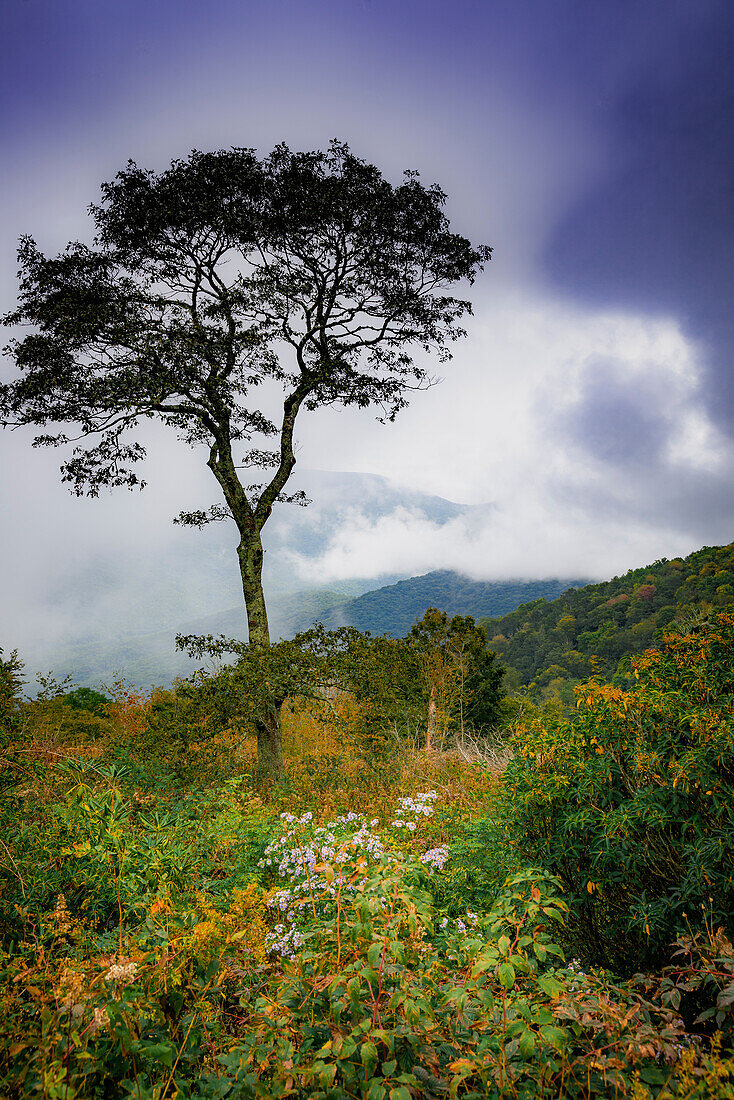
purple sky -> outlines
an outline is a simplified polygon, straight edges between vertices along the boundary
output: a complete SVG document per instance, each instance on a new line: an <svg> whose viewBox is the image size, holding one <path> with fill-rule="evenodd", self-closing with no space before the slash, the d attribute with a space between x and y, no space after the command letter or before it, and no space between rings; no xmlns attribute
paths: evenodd
<svg viewBox="0 0 734 1100"><path fill-rule="evenodd" d="M316 148L339 136L395 180L407 166L444 186L456 230L495 247L495 259L474 290L475 318L440 388L419 396L393 427L381 428L364 413L317 414L301 428L301 466L373 472L465 503L494 502L493 519L438 531L408 514L394 514L375 529L353 514L316 571L323 579L448 566L485 576L610 573L734 538L734 435L732 211L734 203L734 6L730 0L266 0L5 0L0 11L0 152L7 176L0 201L0 298L9 309L14 301L16 237L27 231L50 253L89 233L84 209L128 158L158 169L193 147L254 146L264 155L281 139L298 148ZM54 550L79 554L80 539L98 553L107 533L129 548L134 529L158 544L170 537L166 519L178 509L216 499L198 461L163 439L154 441L158 480L147 499L75 502L58 486L57 455L28 451L27 439L0 440L6 476L0 501L15 533L5 546L4 572L50 568L41 549L53 529Z"/></svg>

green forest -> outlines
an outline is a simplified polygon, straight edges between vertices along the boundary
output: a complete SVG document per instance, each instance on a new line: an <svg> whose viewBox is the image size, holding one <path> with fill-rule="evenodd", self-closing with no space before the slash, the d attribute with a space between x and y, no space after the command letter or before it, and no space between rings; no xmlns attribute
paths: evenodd
<svg viewBox="0 0 734 1100"><path fill-rule="evenodd" d="M591 676L613 677L622 659L660 644L665 631L712 610L727 607L734 599L734 544L718 547L705 547L683 559L661 560L608 581L569 591L551 602L543 598L524 605L504 617L482 618L491 647L508 667L508 681L514 688L527 687L531 698L539 700L559 698L566 704L574 702L573 687ZM618 674L624 679L624 668Z"/></svg>
<svg viewBox="0 0 734 1100"><path fill-rule="evenodd" d="M451 615L470 615L477 620L503 615L530 601L553 600L569 588L583 585L587 581L575 579L560 580L480 582L449 570L437 570L422 576L414 577L367 592L324 609L319 618L327 626L350 626L376 634L405 635L429 606L439 607Z"/></svg>

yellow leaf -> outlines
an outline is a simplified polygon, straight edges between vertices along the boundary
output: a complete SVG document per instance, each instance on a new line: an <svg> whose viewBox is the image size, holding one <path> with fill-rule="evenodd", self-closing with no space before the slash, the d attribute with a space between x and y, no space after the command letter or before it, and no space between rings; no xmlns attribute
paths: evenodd
<svg viewBox="0 0 734 1100"><path fill-rule="evenodd" d="M453 1073L458 1073L467 1074L473 1072L476 1068L476 1063L468 1059L462 1058L449 1064L448 1069Z"/></svg>

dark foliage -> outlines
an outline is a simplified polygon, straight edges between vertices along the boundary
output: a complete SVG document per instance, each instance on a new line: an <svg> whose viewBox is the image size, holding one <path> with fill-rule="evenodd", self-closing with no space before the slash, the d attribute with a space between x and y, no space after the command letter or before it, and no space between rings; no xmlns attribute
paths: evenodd
<svg viewBox="0 0 734 1100"><path fill-rule="evenodd" d="M350 600L341 602L324 612L321 617L327 627L350 626L377 634L404 636L429 607L440 607L450 615L470 615L476 620L511 612L521 605L538 599L553 600L569 589L583 585L586 581L581 579L524 581L481 582L449 570L437 570L422 576L414 577L371 591Z"/></svg>
<svg viewBox="0 0 734 1100"><path fill-rule="evenodd" d="M23 663L16 650L12 651L7 659L3 659L3 651L0 647L0 733L4 730L8 730L16 725L19 711L20 691L24 681L23 672Z"/></svg>

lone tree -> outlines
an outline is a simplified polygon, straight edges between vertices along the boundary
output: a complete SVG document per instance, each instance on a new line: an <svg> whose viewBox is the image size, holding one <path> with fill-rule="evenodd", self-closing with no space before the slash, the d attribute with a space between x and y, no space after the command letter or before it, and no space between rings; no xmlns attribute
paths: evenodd
<svg viewBox="0 0 734 1100"><path fill-rule="evenodd" d="M473 730L492 728L501 722L504 669L493 651L488 650L486 631L470 617L455 616L449 619L446 613L429 607L423 617L412 626L407 639L418 655L422 676L428 697L426 733L426 747L429 751L451 721L456 721L463 736L467 722Z"/></svg>
<svg viewBox="0 0 734 1100"><path fill-rule="evenodd" d="M456 280L472 281L492 252L450 232L441 188L424 186L413 171L397 187L335 140L326 151L299 153L281 145L261 161L251 149L236 148L208 153L196 151L158 174L131 163L103 188L101 202L89 208L97 227L93 245L72 242L57 258L45 258L31 237L21 237L19 306L4 322L33 329L6 349L21 371L17 380L0 386L0 421L5 426L33 425L45 430L33 445L75 444L61 470L73 493L96 496L103 486L144 486L135 470L146 451L133 432L143 419L158 418L192 446L204 445L223 499L206 511L182 513L175 522L197 526L231 516L239 533L238 553L251 647L266 649L271 645L262 582L262 531L277 501L304 502L301 495L284 492L295 465L294 430L299 411L332 404L380 407L382 418L391 420L407 402L407 393L428 383L427 371L412 358L417 349L450 359L450 343L464 334L459 322L471 303L444 293ZM274 696L257 723L259 765L264 770L280 770L280 699ZM257 404L265 383L282 387L282 418L272 421Z"/></svg>

